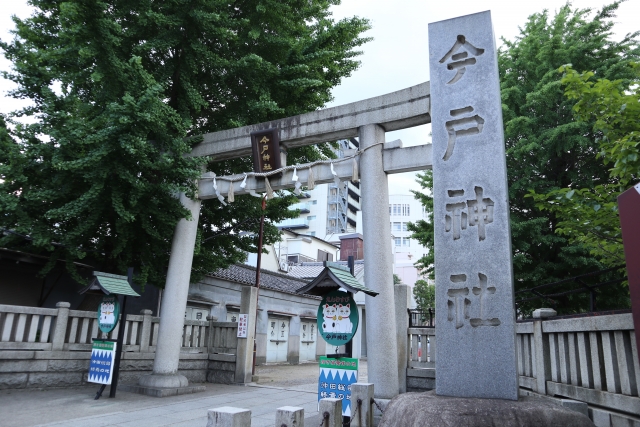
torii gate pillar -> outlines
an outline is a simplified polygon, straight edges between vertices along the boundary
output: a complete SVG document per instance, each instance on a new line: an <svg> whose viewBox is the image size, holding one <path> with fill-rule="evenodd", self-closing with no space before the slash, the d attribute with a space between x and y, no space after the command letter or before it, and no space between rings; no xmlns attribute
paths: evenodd
<svg viewBox="0 0 640 427"><path fill-rule="evenodd" d="M187 378L178 374L178 369L185 309L187 302L188 292L200 210L201 201L188 198L185 194L180 193L180 202L190 211L192 219L188 220L183 218L178 223L174 232L165 288L161 304L161 320L159 328L159 338L157 344L152 375L142 376L139 381L140 386L150 388L184 388L188 386Z"/></svg>
<svg viewBox="0 0 640 427"><path fill-rule="evenodd" d="M385 140L385 130L379 125L371 124L359 127L358 131L360 147L364 151L360 159L362 195L362 206L364 249L366 262L365 275L366 286L380 294L376 297L365 296L367 315L367 340L368 382L376 384L376 398L391 399L399 393L399 383L397 361L397 351L392 256L388 231L390 222L388 207L389 202L388 179L383 167L383 144Z"/></svg>

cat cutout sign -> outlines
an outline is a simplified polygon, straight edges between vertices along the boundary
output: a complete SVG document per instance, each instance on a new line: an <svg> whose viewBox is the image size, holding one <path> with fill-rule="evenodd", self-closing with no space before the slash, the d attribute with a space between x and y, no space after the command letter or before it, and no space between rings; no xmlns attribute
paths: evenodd
<svg viewBox="0 0 640 427"><path fill-rule="evenodd" d="M109 295L103 297L98 308L98 312L97 313L99 329L104 333L110 333L117 325L120 312L120 305L116 295Z"/></svg>
<svg viewBox="0 0 640 427"><path fill-rule="evenodd" d="M357 305L350 294L339 290L330 292L324 296L318 309L317 318L317 324L318 330L323 339L328 343L335 346L341 346L351 341L357 330L359 321Z"/></svg>

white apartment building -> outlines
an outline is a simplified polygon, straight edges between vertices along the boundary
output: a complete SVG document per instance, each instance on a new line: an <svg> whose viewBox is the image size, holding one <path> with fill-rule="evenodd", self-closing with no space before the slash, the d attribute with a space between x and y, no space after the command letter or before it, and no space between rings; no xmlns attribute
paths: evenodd
<svg viewBox="0 0 640 427"><path fill-rule="evenodd" d="M339 183L319 184L313 189L302 193L299 197L300 202L291 206L291 210L300 209L300 215L296 218L286 220L277 224L280 229L286 228L293 230L297 233L315 237L334 243L339 243L339 236L356 232L359 218L358 213L360 209L360 183L347 180ZM338 141L339 147L336 151L338 159L348 155L348 150L352 150L358 147L358 143L355 139Z"/></svg>
<svg viewBox="0 0 640 427"><path fill-rule="evenodd" d="M403 283L408 285L413 286L416 281L421 278L413 264L419 259L427 253L427 249L416 241L410 237L412 233L408 230L408 222L414 223L427 217L424 208L420 202L415 199L413 195L406 195L394 194L389 196L390 229L393 242L394 262L394 273L401 278Z"/></svg>

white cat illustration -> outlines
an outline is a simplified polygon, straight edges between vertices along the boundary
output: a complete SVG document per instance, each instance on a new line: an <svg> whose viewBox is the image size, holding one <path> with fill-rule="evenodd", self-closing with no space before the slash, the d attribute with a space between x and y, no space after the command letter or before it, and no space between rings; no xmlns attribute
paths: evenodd
<svg viewBox="0 0 640 427"><path fill-rule="evenodd" d="M347 333L352 333L352 323L350 320L350 313L351 315L350 307L349 303L345 305L340 304L337 308L337 323L336 332Z"/></svg>
<svg viewBox="0 0 640 427"><path fill-rule="evenodd" d="M326 304L323 308L323 323L322 327L324 332L337 332L337 309L335 304L332 305Z"/></svg>
<svg viewBox="0 0 640 427"><path fill-rule="evenodd" d="M112 302L101 303L101 313L100 322L104 324L111 324L115 322L115 304Z"/></svg>

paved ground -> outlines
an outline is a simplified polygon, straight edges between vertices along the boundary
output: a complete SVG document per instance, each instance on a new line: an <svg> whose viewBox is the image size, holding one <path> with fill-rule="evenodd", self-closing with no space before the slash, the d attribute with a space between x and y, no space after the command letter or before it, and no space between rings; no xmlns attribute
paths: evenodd
<svg viewBox="0 0 640 427"><path fill-rule="evenodd" d="M151 426L192 427L206 427L207 410L223 406L232 406L250 409L252 413L252 427L274 426L276 408L283 406L304 407L307 424L313 426L319 419L317 413L317 389L318 367L316 363L298 365L269 365L258 368L259 383L247 386L233 385L205 384L207 388L205 392L161 399L118 391L116 399L108 398L108 386L102 398L97 401L92 399L99 386L95 385L74 388L39 390L0 390L0 427L58 426L71 427L144 427ZM366 362L361 362L360 379L366 381Z"/></svg>

